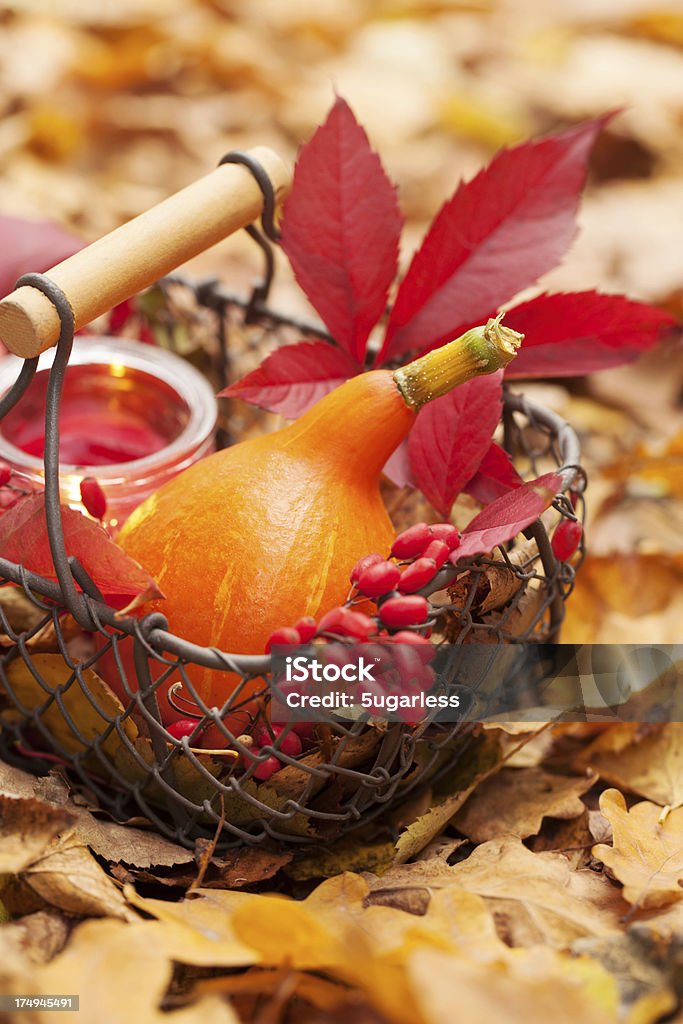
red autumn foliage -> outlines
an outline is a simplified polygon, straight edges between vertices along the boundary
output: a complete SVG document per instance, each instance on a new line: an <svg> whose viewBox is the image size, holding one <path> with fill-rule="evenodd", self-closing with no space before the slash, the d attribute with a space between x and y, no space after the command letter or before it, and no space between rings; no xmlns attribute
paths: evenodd
<svg viewBox="0 0 683 1024"><path fill-rule="evenodd" d="M62 505L62 522L66 547L69 555L76 557L111 605L121 607L163 597L156 584L142 568L112 541L101 526L75 510ZM43 493L37 493L21 499L0 516L0 553L3 558L49 580L57 580L48 539Z"/></svg>
<svg viewBox="0 0 683 1024"><path fill-rule="evenodd" d="M372 364L392 366L430 350L481 322L559 263L577 230L576 217L591 147L610 114L502 151L469 182L461 182L434 220L397 290L391 311L385 315L391 283L395 276L401 219L394 189L346 101L337 98L327 119L301 151L283 217L282 243L299 283L340 347L322 341L289 346L271 355L262 366L223 392L295 419L330 389ZM481 377L421 410L408 442L393 455L385 469L396 483L417 485L440 512L447 515L459 491L465 490L486 505L522 484L507 455L491 441L501 407L498 389ZM673 323L667 313L621 296L586 293L541 295L509 310L505 324L527 335L521 351L505 372L506 378L577 375L629 362L655 343ZM368 348L370 331L384 320L384 337L379 347Z"/></svg>

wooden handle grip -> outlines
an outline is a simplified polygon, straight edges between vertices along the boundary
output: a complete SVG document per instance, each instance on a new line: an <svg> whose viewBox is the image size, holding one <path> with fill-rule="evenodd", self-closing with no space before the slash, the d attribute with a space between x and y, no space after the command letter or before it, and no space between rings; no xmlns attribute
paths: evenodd
<svg viewBox="0 0 683 1024"><path fill-rule="evenodd" d="M71 304L77 330L201 252L258 218L263 204L262 194L250 171L242 164L224 164L199 180L50 269L46 275L62 289ZM50 300L35 288L20 287L0 302L0 338L11 352L25 358L34 357L57 342L60 331L59 315ZM270 149L258 147L248 153L264 167L280 200L286 193L290 183L289 172L278 155Z"/></svg>

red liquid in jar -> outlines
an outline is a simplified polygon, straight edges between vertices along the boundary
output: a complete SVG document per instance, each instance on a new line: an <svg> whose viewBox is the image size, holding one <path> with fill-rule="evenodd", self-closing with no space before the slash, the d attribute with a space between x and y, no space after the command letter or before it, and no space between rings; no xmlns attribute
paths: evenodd
<svg viewBox="0 0 683 1024"><path fill-rule="evenodd" d="M64 403L60 415L60 463L69 465L96 466L124 463L143 458L165 447L169 440L145 420L127 410L102 408L101 401L80 398ZM44 421L32 417L22 421L15 417L11 439L13 444L28 454L42 458L44 450Z"/></svg>

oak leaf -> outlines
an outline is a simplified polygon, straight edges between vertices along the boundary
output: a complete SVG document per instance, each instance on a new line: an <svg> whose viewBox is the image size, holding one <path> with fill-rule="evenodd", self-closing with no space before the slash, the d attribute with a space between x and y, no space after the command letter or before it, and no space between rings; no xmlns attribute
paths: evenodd
<svg viewBox="0 0 683 1024"><path fill-rule="evenodd" d="M623 795L617 789L609 789L600 796L600 810L612 825L613 845L598 844L593 849L593 853L623 885L623 896L631 904L641 909L657 908L680 900L683 896L683 807L669 811L647 801L640 802L628 809Z"/></svg>
<svg viewBox="0 0 683 1024"><path fill-rule="evenodd" d="M453 823L456 828L477 844L507 834L523 839L537 834L545 817L569 819L580 816L585 808L579 797L593 785L596 776L572 777L552 774L539 767L517 769L506 768L491 778L484 780L455 817Z"/></svg>

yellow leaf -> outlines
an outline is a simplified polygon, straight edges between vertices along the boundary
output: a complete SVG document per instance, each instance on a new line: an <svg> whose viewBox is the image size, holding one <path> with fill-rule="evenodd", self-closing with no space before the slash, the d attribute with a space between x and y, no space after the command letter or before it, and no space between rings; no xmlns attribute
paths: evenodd
<svg viewBox="0 0 683 1024"><path fill-rule="evenodd" d="M683 807L666 813L657 805L646 801L640 802L628 810L623 796L617 789L609 789L600 796L600 810L612 825L613 847L598 843L593 849L593 853L623 885L623 897L632 904L643 909L655 908L680 900L683 896Z"/></svg>
<svg viewBox="0 0 683 1024"><path fill-rule="evenodd" d="M163 949L170 959L197 966L244 967L259 963L261 958L256 951L239 939L232 925L232 913L244 903L249 904L254 900L253 894L228 891L200 890L194 897L177 903L164 900L146 898L139 895L129 885L124 892L130 904L157 919L149 923L149 941Z"/></svg>
<svg viewBox="0 0 683 1024"><path fill-rule="evenodd" d="M118 698L91 668L70 669L60 654L30 654L31 665L49 687L49 693L38 683L29 666L22 658L15 658L5 669L7 680L12 691L24 707L34 710L41 708L40 717L52 735L64 749L72 753L81 753L91 743L110 729L108 718L123 715L124 708ZM121 719L101 742L102 749L112 757L121 745L117 728L133 742L137 736L137 728L130 717ZM75 732L65 715L69 715L80 734L80 738ZM58 699L66 709L64 714L59 706Z"/></svg>
<svg viewBox="0 0 683 1024"><path fill-rule="evenodd" d="M418 950L411 956L407 966L425 1024L437 1024L456 1019L469 1022L503 1021L507 1024L572 1024L617 1024L617 999L615 982L601 966L586 959L573 959L548 949L539 948L532 951L513 951L521 955L493 964L481 964L465 958L427 950Z"/></svg>
<svg viewBox="0 0 683 1024"><path fill-rule="evenodd" d="M506 838L487 842L477 847L467 859L452 866L442 861L429 860L393 867L370 887L388 892L392 887L421 886L431 889L455 887L483 897L494 914L501 935L512 945L528 946L540 943L563 948L576 939L584 936L612 934L620 930L620 919L626 909L624 902L607 880L588 870L572 870L567 858L557 853L532 853L518 839Z"/></svg>
<svg viewBox="0 0 683 1024"><path fill-rule="evenodd" d="M162 1024L171 1020L176 1024L238 1024L238 1018L228 1004L218 997L207 996L192 1006L174 1011L170 1016L160 1008L172 979L173 965L165 950L153 941L145 922L127 925L117 921L90 921L79 926L65 950L47 965L34 970L30 990L36 994L66 992L79 994L81 1010L76 1016L86 1023L139 1021L145 1024ZM53 1024L54 1011L38 1011L33 1019L39 1024Z"/></svg>

